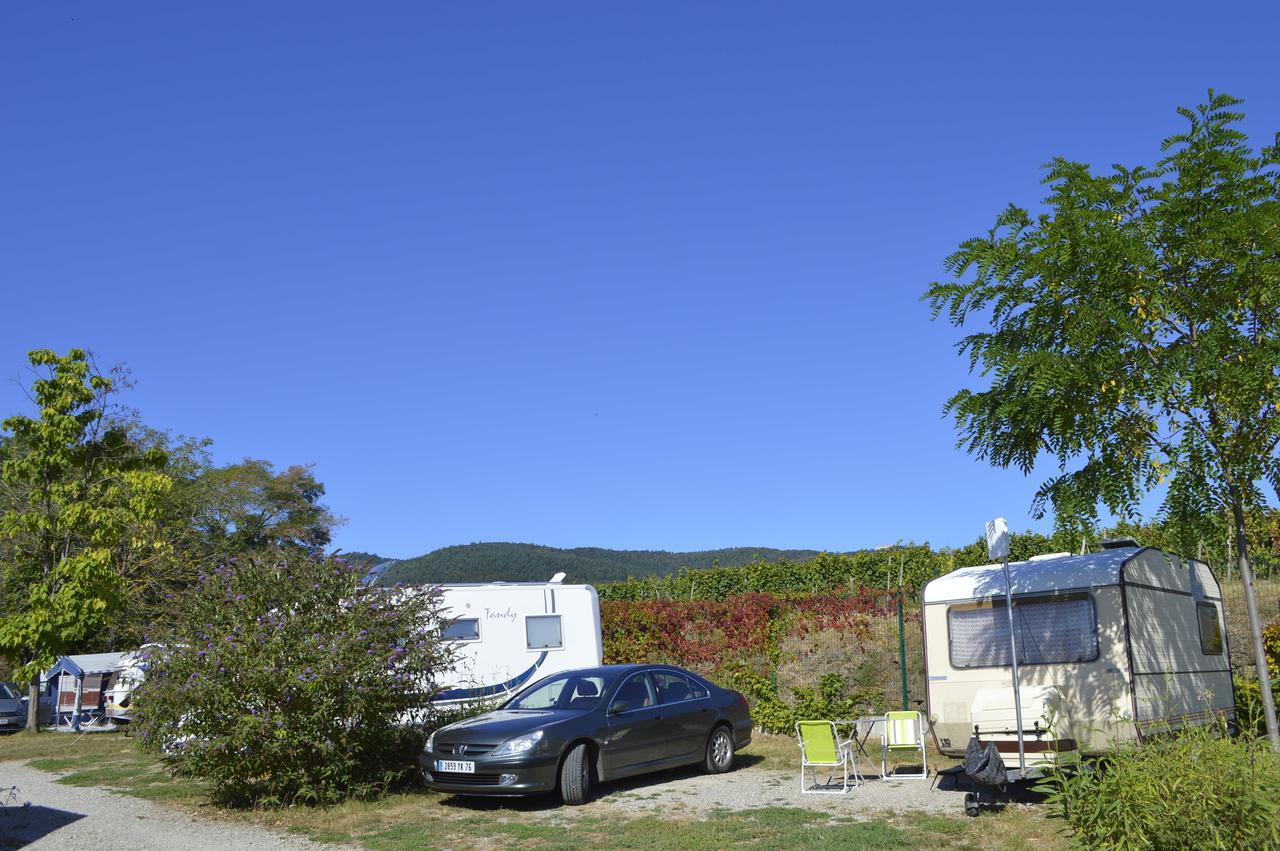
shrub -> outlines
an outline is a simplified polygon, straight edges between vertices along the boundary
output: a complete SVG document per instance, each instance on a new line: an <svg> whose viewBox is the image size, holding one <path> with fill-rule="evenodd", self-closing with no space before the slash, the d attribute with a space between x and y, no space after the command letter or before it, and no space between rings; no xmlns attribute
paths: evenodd
<svg viewBox="0 0 1280 851"><path fill-rule="evenodd" d="M604 600L600 606L606 663L662 662L683 666L744 692L751 703L752 717L761 729L790 734L796 718L849 717L900 705L895 597L866 589L855 593L788 595L753 593L728 596L721 600L697 599ZM919 645L919 611L908 611L907 638L914 647ZM911 668L910 688L922 687L921 671Z"/></svg>
<svg viewBox="0 0 1280 851"><path fill-rule="evenodd" d="M1280 838L1280 757L1269 750L1266 740L1230 738L1223 723L1189 729L1179 735L1148 739L1145 744L1122 747L1093 768L1054 773L1039 789L1048 793L1048 803L1069 825L1076 841L1089 848L1173 849L1178 848L1277 848Z"/></svg>
<svg viewBox="0 0 1280 851"><path fill-rule="evenodd" d="M849 684L838 674L829 673L821 676L815 689L796 688L794 705L788 703L779 696L776 686L769 678L742 666L734 666L726 671L728 681L751 701L752 719L759 728L766 731L786 735L793 735L796 722L800 720L827 720L852 718L863 714L867 701L864 695L850 692Z"/></svg>
<svg viewBox="0 0 1280 851"><path fill-rule="evenodd" d="M214 800L231 805L328 804L348 797L375 797L414 775L422 734L406 722L418 719L437 675L451 662L449 647L438 639L441 620L436 593L406 593L360 586L361 571L336 558L287 562L236 561L202 577L189 596L183 625L150 659L146 679L135 695L137 724L143 746L166 752L173 772L208 779Z"/></svg>

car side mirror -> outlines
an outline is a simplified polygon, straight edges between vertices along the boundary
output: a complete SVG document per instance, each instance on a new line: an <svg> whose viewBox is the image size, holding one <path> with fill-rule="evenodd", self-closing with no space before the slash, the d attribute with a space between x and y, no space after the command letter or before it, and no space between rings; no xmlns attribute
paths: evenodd
<svg viewBox="0 0 1280 851"><path fill-rule="evenodd" d="M611 704L608 711L608 715L618 715L630 710L631 706L626 700L618 700Z"/></svg>

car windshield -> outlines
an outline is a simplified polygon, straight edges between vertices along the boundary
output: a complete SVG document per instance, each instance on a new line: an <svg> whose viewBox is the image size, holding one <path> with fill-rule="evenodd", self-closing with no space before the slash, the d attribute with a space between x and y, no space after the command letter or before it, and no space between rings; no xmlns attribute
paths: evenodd
<svg viewBox="0 0 1280 851"><path fill-rule="evenodd" d="M20 695L13 686L6 682L0 682L0 699L8 699L15 700L20 699Z"/></svg>
<svg viewBox="0 0 1280 851"><path fill-rule="evenodd" d="M546 709L564 709L588 711L597 708L611 679L602 676L565 673L550 677L535 684L508 703L505 708L519 710Z"/></svg>

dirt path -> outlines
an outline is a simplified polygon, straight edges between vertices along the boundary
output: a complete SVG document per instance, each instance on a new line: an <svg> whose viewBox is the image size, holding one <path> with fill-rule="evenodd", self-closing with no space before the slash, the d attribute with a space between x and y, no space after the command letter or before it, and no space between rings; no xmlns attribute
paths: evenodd
<svg viewBox="0 0 1280 851"><path fill-rule="evenodd" d="M73 787L55 783L56 776L15 762L0 762L0 849L85 849L92 851L123 848L132 851L170 851L174 849L251 849L255 851L296 851L300 849L336 848L330 845L320 846L304 838L275 833L262 828L206 819L140 799L91 787Z"/></svg>

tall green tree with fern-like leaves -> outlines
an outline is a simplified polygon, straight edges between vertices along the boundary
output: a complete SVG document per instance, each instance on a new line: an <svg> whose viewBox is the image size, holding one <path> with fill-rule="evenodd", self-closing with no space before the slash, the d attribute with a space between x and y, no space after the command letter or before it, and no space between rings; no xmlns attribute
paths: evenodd
<svg viewBox="0 0 1280 851"><path fill-rule="evenodd" d="M1272 745L1280 747L1259 623L1246 531L1248 515L1280 490L1280 146L1253 148L1241 128L1240 100L1210 91L1206 104L1179 110L1186 128L1164 140L1155 165L1098 170L1060 157L1047 166L1048 195L1039 213L1009 205L986 235L967 240L945 263L951 279L933 284L926 294L935 314L970 332L957 345L988 386L958 391L945 405L957 424L961 446L992 464L1030 472L1042 455L1057 459L1058 471L1040 486L1033 508L1041 516L1050 506L1061 516L1095 517L1100 504L1119 516L1132 516L1142 495L1165 482L1169 485L1164 517L1172 519L1217 511L1230 516Z"/></svg>
<svg viewBox="0 0 1280 851"><path fill-rule="evenodd" d="M74 651L105 625L125 600L120 568L124 552L165 546L154 527L160 503L172 483L164 471L165 455L157 451L142 452L107 415L114 382L97 371L86 352L74 348L62 357L51 350L35 350L28 357L35 373L31 394L38 416L11 416L2 423L7 434L0 460L0 587L5 605L0 614L0 653L13 668L15 676L32 683L27 726L36 730L39 676L58 656Z"/></svg>

